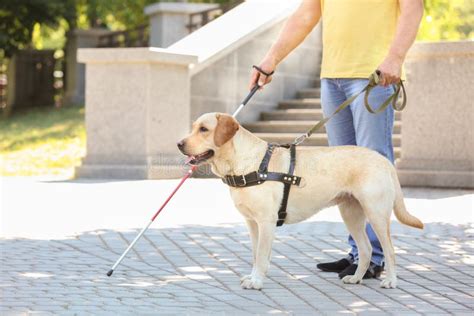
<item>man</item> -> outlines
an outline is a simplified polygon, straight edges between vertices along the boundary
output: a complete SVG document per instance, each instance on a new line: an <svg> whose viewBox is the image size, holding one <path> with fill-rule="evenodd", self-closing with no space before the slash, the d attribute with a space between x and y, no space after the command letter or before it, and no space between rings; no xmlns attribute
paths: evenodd
<svg viewBox="0 0 474 316"><path fill-rule="evenodd" d="M423 0L303 0L296 12L289 18L276 41L259 65L260 70L254 70L251 76L250 89L257 83L262 86L271 82L271 74L285 57L299 45L321 19L323 23L323 52L321 72L321 97L324 116L329 116L344 101L361 90L367 84L369 75L377 69L381 72L381 85L373 89L369 98L369 103L377 108L393 91L391 84L397 83L402 77L402 65L408 50L414 42L423 13ZM348 108L338 114L326 124L326 128L330 146L353 145L368 147L380 153L393 163L394 159L392 140L394 115L392 107L377 115L370 114L363 105L363 96L359 96ZM338 272L340 278L349 275L353 275L357 267L358 253L354 240L349 236L348 242L352 248L348 256L338 261L318 264L317 267L323 271ZM363 278L378 277L383 270L383 252L377 237L371 227L367 225L367 233L373 249L370 267Z"/></svg>

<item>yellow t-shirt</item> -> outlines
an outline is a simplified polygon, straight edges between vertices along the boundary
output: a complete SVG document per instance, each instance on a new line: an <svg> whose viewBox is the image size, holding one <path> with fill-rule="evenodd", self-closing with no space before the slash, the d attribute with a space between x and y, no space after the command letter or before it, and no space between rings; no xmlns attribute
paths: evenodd
<svg viewBox="0 0 474 316"><path fill-rule="evenodd" d="M321 0L323 31L323 50L321 78L367 78L382 62L388 53L390 46L395 34L400 9L398 0Z"/></svg>

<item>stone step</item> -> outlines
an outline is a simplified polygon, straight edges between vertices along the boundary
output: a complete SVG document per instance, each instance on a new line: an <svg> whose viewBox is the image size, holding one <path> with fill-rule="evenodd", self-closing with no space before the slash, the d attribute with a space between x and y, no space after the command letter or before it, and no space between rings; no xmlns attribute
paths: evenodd
<svg viewBox="0 0 474 316"><path fill-rule="evenodd" d="M301 98L303 99L298 99L284 100L280 102L279 101L278 109L320 109L321 107L321 99L319 98Z"/></svg>
<svg viewBox="0 0 474 316"><path fill-rule="evenodd" d="M321 109L283 109L285 110L279 109L281 110L277 110L265 112L261 112L261 119L265 121L273 120L284 121L294 121L299 120L306 121L304 120L316 121L321 120L323 116ZM395 119L400 121L401 117L401 112L395 112Z"/></svg>
<svg viewBox="0 0 474 316"><path fill-rule="evenodd" d="M279 102L278 110L279 109L320 109L321 107L321 102L320 98L305 98L301 99L298 99L286 100Z"/></svg>
<svg viewBox="0 0 474 316"><path fill-rule="evenodd" d="M297 96L299 98L320 98L321 93L321 89L319 88L305 88L307 89L302 89L298 91Z"/></svg>
<svg viewBox="0 0 474 316"><path fill-rule="evenodd" d="M300 136L300 133L253 133L258 137L268 142L273 142L283 144L287 143L291 143L297 136ZM313 134L313 135L305 141L304 146L328 146L327 135L322 133ZM393 146L395 147L399 147L401 143L401 135L397 134L392 136Z"/></svg>
<svg viewBox="0 0 474 316"><path fill-rule="evenodd" d="M315 121L298 120L294 121L280 121L276 120L274 121L260 121L244 124L243 123L243 127L254 133L302 133L306 131L317 123L317 120ZM401 121L396 121L394 125L394 133L401 133ZM325 133L325 129L324 127L315 133Z"/></svg>
<svg viewBox="0 0 474 316"><path fill-rule="evenodd" d="M265 112L262 112L261 116L262 120L266 121L271 120L308 120L315 121L322 119L323 115L321 109L287 109L285 110L277 110Z"/></svg>
<svg viewBox="0 0 474 316"><path fill-rule="evenodd" d="M399 159L401 156L401 148L399 147L394 147L394 153L395 159ZM312 146L305 144L307 143L302 143L304 144L300 144L303 146L316 147L327 147L325 146Z"/></svg>

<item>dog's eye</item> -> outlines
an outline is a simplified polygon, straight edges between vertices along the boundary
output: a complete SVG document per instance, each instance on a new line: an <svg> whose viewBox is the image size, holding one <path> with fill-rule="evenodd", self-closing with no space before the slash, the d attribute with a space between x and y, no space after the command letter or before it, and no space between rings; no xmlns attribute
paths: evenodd
<svg viewBox="0 0 474 316"><path fill-rule="evenodd" d="M201 132L207 132L208 130L206 127L202 126L199 128L200 133Z"/></svg>

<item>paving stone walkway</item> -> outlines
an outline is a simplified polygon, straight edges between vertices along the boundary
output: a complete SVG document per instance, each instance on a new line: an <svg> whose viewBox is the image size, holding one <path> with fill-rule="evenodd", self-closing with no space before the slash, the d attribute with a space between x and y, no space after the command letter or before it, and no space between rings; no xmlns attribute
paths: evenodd
<svg viewBox="0 0 474 316"><path fill-rule="evenodd" d="M474 308L474 225L428 224L423 233L392 222L392 234L397 256L399 288L391 290L379 289L379 280L368 280L362 285L343 285L335 273L326 273L315 270L316 263L341 257L347 251L346 232L343 223L325 222L308 222L280 228L273 249L271 269L262 291L242 290L239 285L240 276L250 273L251 266L250 243L245 226L236 223L207 226L188 225L175 228L151 229L110 278L105 275L109 268L135 236L139 230L100 230L87 232L68 238L46 240L15 238L0 238L0 315L15 315L26 313L73 315L132 314L186 315L201 314L231 315L242 314L287 314L304 315L345 313L350 314L434 315L443 314L472 315Z"/></svg>

